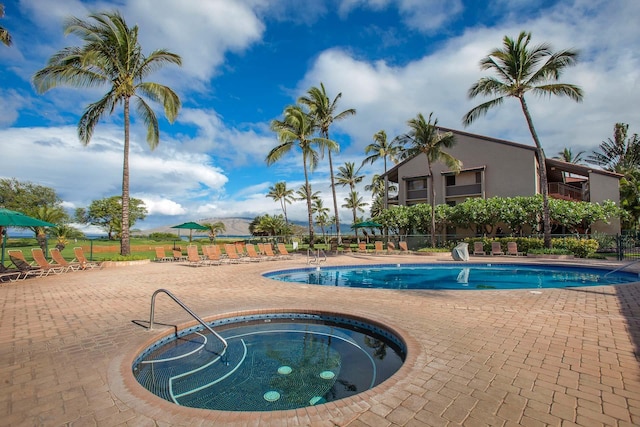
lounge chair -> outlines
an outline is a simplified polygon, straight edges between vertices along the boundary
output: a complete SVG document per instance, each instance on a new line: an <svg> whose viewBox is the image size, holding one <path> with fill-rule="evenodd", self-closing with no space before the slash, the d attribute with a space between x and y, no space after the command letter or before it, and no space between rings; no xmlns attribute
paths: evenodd
<svg viewBox="0 0 640 427"><path fill-rule="evenodd" d="M8 250L7 252L11 261L21 273L19 277L14 280L22 279L23 280L30 276L35 276L39 277L44 274L44 270L31 264L25 259L24 255L21 250Z"/></svg>
<svg viewBox="0 0 640 427"><path fill-rule="evenodd" d="M518 251L517 242L507 242L507 255L514 256L520 256L524 255L524 253Z"/></svg>
<svg viewBox="0 0 640 427"><path fill-rule="evenodd" d="M90 269L97 268L101 268L101 264L99 262L89 261L84 254L83 248L81 247L74 247L74 249L75 261L79 262L81 265L83 269L92 268Z"/></svg>
<svg viewBox="0 0 640 427"><path fill-rule="evenodd" d="M54 261L55 265L59 265L66 268L65 272L66 271L79 271L82 267L79 262L70 262L65 259L58 248L52 248L49 250L52 260Z"/></svg>
<svg viewBox="0 0 640 427"><path fill-rule="evenodd" d="M198 267L202 266L206 266L209 264L200 256L197 245L187 245L187 260L190 266Z"/></svg>
<svg viewBox="0 0 640 427"><path fill-rule="evenodd" d="M259 262L267 260L266 256L258 254L253 244L247 244L246 243L245 248L247 252L247 256L249 260L255 262Z"/></svg>
<svg viewBox="0 0 640 427"><path fill-rule="evenodd" d="M167 256L165 252L165 248L161 246L156 246L155 249L156 258L155 259L156 262L169 262L174 260L173 256Z"/></svg>
<svg viewBox="0 0 640 427"><path fill-rule="evenodd" d="M366 243L364 242L359 242L358 245L358 251L361 252L367 253L368 252L367 250Z"/></svg>
<svg viewBox="0 0 640 427"><path fill-rule="evenodd" d="M293 258L293 254L292 254L288 252L284 243L278 243L277 245L278 251L281 257L282 257L285 259L289 259Z"/></svg>
<svg viewBox="0 0 640 427"><path fill-rule="evenodd" d="M272 244L264 244L263 247L264 253L266 257L267 260L272 260L285 259L289 257L289 255L276 254L273 249L271 245Z"/></svg>
<svg viewBox="0 0 640 427"><path fill-rule="evenodd" d="M491 251L491 255L494 256L498 256L506 254L502 251L502 250L500 242L492 242Z"/></svg>
<svg viewBox="0 0 640 427"><path fill-rule="evenodd" d="M487 254L485 250L484 251L484 246L483 242L479 241L475 241L474 244L473 255L479 255L486 256Z"/></svg>
<svg viewBox="0 0 640 427"><path fill-rule="evenodd" d="M187 260L187 256L183 255L182 251L179 249L174 249L172 250L173 256L173 260L176 261L185 261Z"/></svg>
<svg viewBox="0 0 640 427"><path fill-rule="evenodd" d="M398 244L399 248L401 253L405 254L409 254L413 252L408 249L408 247L406 241L400 241Z"/></svg>
<svg viewBox="0 0 640 427"><path fill-rule="evenodd" d="M219 251L216 245L208 245L202 247L202 249L204 256L202 257L205 264L212 265L219 265L224 262L228 262L228 260L223 260Z"/></svg>
<svg viewBox="0 0 640 427"><path fill-rule="evenodd" d="M19 280L22 276L22 272L18 269L8 269L3 266L0 266L0 282L9 281L13 282Z"/></svg>
<svg viewBox="0 0 640 427"><path fill-rule="evenodd" d="M40 248L32 248L32 254L33 258L36 263L43 271L42 276L47 276L50 274L60 274L67 271L69 269L60 265L55 265L50 263L46 258L42 249Z"/></svg>
<svg viewBox="0 0 640 427"><path fill-rule="evenodd" d="M242 261L244 262L248 261L248 259L244 257L242 257L237 253L235 244L225 244L225 250L227 257L230 261L234 263L238 263Z"/></svg>
<svg viewBox="0 0 640 427"><path fill-rule="evenodd" d="M380 254L384 254L383 242L381 241L375 241L374 246L374 254L378 255Z"/></svg>
<svg viewBox="0 0 640 427"><path fill-rule="evenodd" d="M387 245L387 253L390 254L395 254L399 253L399 250L398 250L393 242L388 242Z"/></svg>

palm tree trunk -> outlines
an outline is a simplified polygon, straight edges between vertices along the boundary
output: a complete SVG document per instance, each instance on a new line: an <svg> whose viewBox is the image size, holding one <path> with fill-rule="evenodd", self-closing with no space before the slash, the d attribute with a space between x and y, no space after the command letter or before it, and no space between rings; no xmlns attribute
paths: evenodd
<svg viewBox="0 0 640 427"><path fill-rule="evenodd" d="M335 221L336 229L338 244L341 244L341 240L340 225L338 209L336 194L335 187L335 181L334 176L332 159L331 150L328 150L328 154L330 170L331 185L333 200L334 209L335 217ZM327 137L328 140L328 134Z"/></svg>
<svg viewBox="0 0 640 427"><path fill-rule="evenodd" d="M307 166L306 161L306 157L303 152L303 165L305 180L306 195L307 201L308 216L309 238L309 248L314 248L314 236L313 223L312 212L311 195L311 191L308 180Z"/></svg>
<svg viewBox="0 0 640 427"><path fill-rule="evenodd" d="M124 152L123 169L122 192L122 198L121 202L122 208L121 239L121 255L126 256L130 255L129 215L129 161L130 119L129 98L124 98Z"/></svg>
<svg viewBox="0 0 640 427"><path fill-rule="evenodd" d="M543 228L544 248L551 248L551 235L550 214L548 190L548 183L546 167L546 161L544 152L534 127L527 105L523 96L520 96L520 100L523 112L525 116L528 126L536 147L536 154L539 164L538 169L541 191L543 199Z"/></svg>
<svg viewBox="0 0 640 427"><path fill-rule="evenodd" d="M427 182L430 187L431 191L430 201L431 209L431 247L435 248L436 244L435 233L436 232L435 227L435 200L436 194L435 187L434 178L430 161L428 160L428 166L430 181Z"/></svg>

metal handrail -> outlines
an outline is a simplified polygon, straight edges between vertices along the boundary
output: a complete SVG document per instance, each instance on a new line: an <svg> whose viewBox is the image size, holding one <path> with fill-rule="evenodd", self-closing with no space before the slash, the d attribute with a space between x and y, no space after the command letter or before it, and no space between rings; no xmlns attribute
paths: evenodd
<svg viewBox="0 0 640 427"><path fill-rule="evenodd" d="M322 250L318 249L316 253L314 255L314 250L308 247L307 252L307 264L318 264L321 262L326 262L327 260L326 253ZM322 252L323 259L321 261L320 257L320 253ZM312 257L312 253L313 255L313 259L311 259Z"/></svg>
<svg viewBox="0 0 640 427"><path fill-rule="evenodd" d="M151 306L149 326L149 330L153 329L154 320L155 304L155 299L158 293L164 293L174 300L177 304L181 307L197 321L208 330L222 342L225 349L228 347L227 341L221 336L216 332L208 325L197 315L182 302L174 295L169 291L165 289L157 289L153 294L151 300Z"/></svg>
<svg viewBox="0 0 640 427"><path fill-rule="evenodd" d="M602 277L605 278L610 274L620 271L636 263L640 262L640 259L636 259L615 269L608 272Z"/></svg>

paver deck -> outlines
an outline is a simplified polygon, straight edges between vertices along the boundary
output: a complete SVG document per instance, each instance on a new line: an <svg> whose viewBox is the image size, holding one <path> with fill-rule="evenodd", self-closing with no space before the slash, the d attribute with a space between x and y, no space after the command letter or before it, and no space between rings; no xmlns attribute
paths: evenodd
<svg viewBox="0 0 640 427"><path fill-rule="evenodd" d="M178 263L155 263L65 274L0 285L0 426L171 426L175 425L290 426L519 426L640 426L640 284L561 289L498 291L410 291L338 288L277 282L261 277L263 271L306 265L303 257L294 260L195 268ZM169 289L203 318L233 312L292 309L322 310L354 314L381 321L400 331L408 342L407 362L394 377L374 389L351 398L299 410L264 413L230 413L180 407L153 396L134 381L129 365L135 355L167 327L160 326L150 332L133 322L148 320L151 294L159 288ZM326 264L433 262L439 257L359 255L331 256ZM177 305L159 295L156 306L156 321L184 325L192 320ZM507 262L532 262L524 258L499 258ZM445 255L440 262L451 262Z"/></svg>

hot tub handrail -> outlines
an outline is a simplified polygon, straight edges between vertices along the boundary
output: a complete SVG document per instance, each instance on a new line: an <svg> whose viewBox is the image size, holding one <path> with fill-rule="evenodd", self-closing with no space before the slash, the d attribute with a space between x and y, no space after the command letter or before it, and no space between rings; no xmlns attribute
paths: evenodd
<svg viewBox="0 0 640 427"><path fill-rule="evenodd" d="M158 293L164 293L167 295L197 321L208 330L216 337L221 341L225 349L226 349L228 345L225 339L216 332L208 325L197 315L180 300L173 294L169 291L161 288L154 292L151 298L151 306L150 313L149 330L153 330L154 321L155 303L155 299Z"/></svg>

